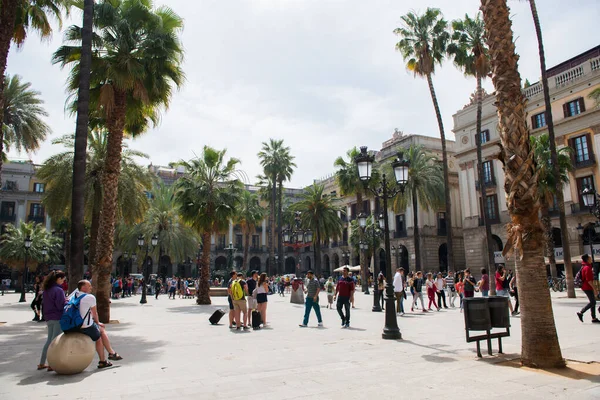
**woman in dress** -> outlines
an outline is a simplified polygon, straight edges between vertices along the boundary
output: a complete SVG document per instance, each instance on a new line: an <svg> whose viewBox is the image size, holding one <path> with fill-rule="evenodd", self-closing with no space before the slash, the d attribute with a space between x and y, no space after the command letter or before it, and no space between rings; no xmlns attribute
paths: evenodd
<svg viewBox="0 0 600 400"><path fill-rule="evenodd" d="M42 293L42 279L38 276L36 276L34 286L34 297L31 304L31 308L34 312L34 317L32 321L40 322L41 320Z"/></svg>
<svg viewBox="0 0 600 400"><path fill-rule="evenodd" d="M66 278L64 271L51 271L45 279L42 286L43 290L43 303L44 317L47 323L47 339L44 345L39 363L37 367L38 370L47 369L52 372L52 368L46 365L47 350L50 344L56 337L62 333L60 325L60 319L62 316L64 307L66 300L62 285Z"/></svg>

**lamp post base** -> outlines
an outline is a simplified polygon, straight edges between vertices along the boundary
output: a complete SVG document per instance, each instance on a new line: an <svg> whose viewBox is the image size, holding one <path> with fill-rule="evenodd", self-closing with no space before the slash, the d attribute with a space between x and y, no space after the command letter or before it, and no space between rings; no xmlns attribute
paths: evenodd
<svg viewBox="0 0 600 400"><path fill-rule="evenodd" d="M397 323L396 308L393 284L388 281L386 285L386 293L385 299L386 303L385 318L385 324L382 335L382 339L391 339L393 340L402 339L401 333Z"/></svg>

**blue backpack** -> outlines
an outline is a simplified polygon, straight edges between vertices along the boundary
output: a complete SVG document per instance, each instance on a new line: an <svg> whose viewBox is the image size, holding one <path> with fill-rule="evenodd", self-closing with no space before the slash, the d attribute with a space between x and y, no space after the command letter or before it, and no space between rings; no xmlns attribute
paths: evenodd
<svg viewBox="0 0 600 400"><path fill-rule="evenodd" d="M82 293L80 296L74 296L65 304L62 315L60 320L60 324L62 331L66 333L76 331L80 329L84 321L88 316L90 312L90 309L82 319L80 309L80 304L81 300L87 295Z"/></svg>

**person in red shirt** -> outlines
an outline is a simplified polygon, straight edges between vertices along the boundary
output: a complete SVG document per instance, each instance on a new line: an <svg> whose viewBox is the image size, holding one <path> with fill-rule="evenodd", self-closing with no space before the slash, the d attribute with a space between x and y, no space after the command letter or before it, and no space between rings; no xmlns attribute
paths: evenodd
<svg viewBox="0 0 600 400"><path fill-rule="evenodd" d="M343 277L338 281L334 298L335 301L337 297L337 310L342 320L342 328L349 328L350 318L350 300L353 295L355 288L355 284L353 279L349 275L349 268L344 266L343 273ZM345 308L345 316L342 309Z"/></svg>
<svg viewBox="0 0 600 400"><path fill-rule="evenodd" d="M593 271L592 267L589 262L590 257L587 253L582 256L582 267L581 271L582 289L587 296L589 300L589 302L577 315L581 322L583 322L583 316L585 312L589 309L591 313L592 319L592 323L600 323L600 321L596 317L596 312L595 308L596 302L595 298L596 296L595 289L593 285Z"/></svg>

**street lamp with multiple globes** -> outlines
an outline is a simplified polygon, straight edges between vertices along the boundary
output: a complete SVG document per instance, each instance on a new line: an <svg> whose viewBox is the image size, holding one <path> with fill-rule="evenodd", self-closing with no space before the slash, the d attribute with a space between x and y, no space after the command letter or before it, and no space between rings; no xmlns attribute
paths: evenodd
<svg viewBox="0 0 600 400"><path fill-rule="evenodd" d="M594 230L596 235L600 234L600 200L597 195L596 191L588 186L585 186L582 191L581 194L582 199L585 206L588 207L589 212L596 217L596 222L594 225ZM592 265L594 265L594 256L593 243L592 230L588 230L588 239L590 246L590 250L592 261ZM584 232L584 227L579 223L577 227L577 230L580 236L583 238Z"/></svg>
<svg viewBox="0 0 600 400"><path fill-rule="evenodd" d="M148 257L149 249L150 245L145 243L145 238L141 233L138 238L138 246L141 250L145 245L145 256L143 260L143 277L142 296L139 304L146 304L147 302L146 295L147 297L148 267ZM158 243L158 236L155 234L153 234L151 240L152 249L154 250Z"/></svg>
<svg viewBox="0 0 600 400"><path fill-rule="evenodd" d="M367 265L366 254L369 248L369 243L365 240L359 242L359 247L363 253L363 258L365 265L361 268L363 283L363 292L368 295L370 294L369 289L368 278L369 274L367 272ZM367 219L367 215L364 213L359 213L357 217L359 226L363 233L363 237L366 231Z"/></svg>
<svg viewBox="0 0 600 400"><path fill-rule="evenodd" d="M22 276L21 295L19 301L20 302L24 302L26 301L25 297L26 287L25 283L27 279L28 271L27 267L28 257L28 253L30 248L32 244L32 239L28 236L27 236L24 241L25 253L24 263L24 267Z"/></svg>
<svg viewBox="0 0 600 400"><path fill-rule="evenodd" d="M313 238L313 234L310 229L306 230L301 229L300 224L300 220L301 212L297 211L295 213L295 229L286 228L282 233L283 238L284 246L293 248L296 257L298 261L296 264L299 270L300 260L299 251L301 248L308 247L312 244ZM298 270L296 270L296 274L298 274Z"/></svg>
<svg viewBox="0 0 600 400"><path fill-rule="evenodd" d="M375 157L367 152L367 147L363 146L360 153L355 159L358 169L359 178L364 184L366 189L370 191L378 198L383 198L383 212L380 219L383 223L384 227L384 235L386 258L386 293L385 297L386 303L385 324L382 335L383 339L401 339L401 333L397 323L397 319L395 311L395 300L392 276L391 259L390 239L389 234L389 223L387 214L388 206L388 199L391 199L399 193L403 193L409 178L408 174L410 165L409 161L405 160L401 152L398 153L397 157L392 164L395 180L395 185L388 187L388 183L386 178L386 174L382 174L382 181L379 188L374 189L369 187Z"/></svg>
<svg viewBox="0 0 600 400"><path fill-rule="evenodd" d="M598 236L600 233L600 222L597 221L594 225L594 230L589 229L588 232L588 242L590 246L590 252L592 261L592 265L594 265L595 260L594 259L593 240L594 238L593 234L595 231L595 236ZM578 233L582 238L583 240L585 232L585 231L583 226L582 226L580 222L576 228L578 232Z"/></svg>
<svg viewBox="0 0 600 400"><path fill-rule="evenodd" d="M225 251L227 251L227 267L229 271L233 271L233 263L234 259L233 258L234 254L237 250L237 248L233 247L233 246L232 242L230 242L228 247L224 248Z"/></svg>

